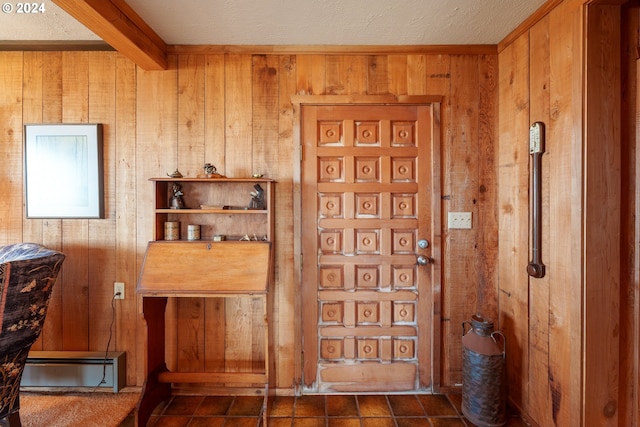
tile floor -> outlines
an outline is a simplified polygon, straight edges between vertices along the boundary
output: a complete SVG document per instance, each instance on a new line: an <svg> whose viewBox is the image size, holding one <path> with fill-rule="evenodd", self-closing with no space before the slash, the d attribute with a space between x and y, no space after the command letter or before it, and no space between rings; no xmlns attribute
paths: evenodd
<svg viewBox="0 0 640 427"><path fill-rule="evenodd" d="M461 415L460 407L461 399L460 394L438 395L411 394L407 395L327 395L279 396L274 398L269 418L269 427L414 427L423 426L434 427L475 426ZM174 396L171 400L158 406L149 422L147 427L230 427L259 426L262 397L254 396ZM510 427L527 427L519 417L510 416L506 425ZM119 427L134 427L133 416L129 416Z"/></svg>

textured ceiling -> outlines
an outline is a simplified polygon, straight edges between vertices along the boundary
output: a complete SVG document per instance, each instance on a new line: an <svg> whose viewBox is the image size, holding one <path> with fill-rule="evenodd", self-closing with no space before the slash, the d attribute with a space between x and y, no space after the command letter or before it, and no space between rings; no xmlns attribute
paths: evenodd
<svg viewBox="0 0 640 427"><path fill-rule="evenodd" d="M127 0L128 4L146 21L168 45L199 45L389 45L497 44L545 2L545 0L232 0ZM37 2L44 5L44 13L17 13L18 2L3 2L3 11L0 15L0 41L95 41L100 39L50 1Z"/></svg>
<svg viewBox="0 0 640 427"><path fill-rule="evenodd" d="M43 4L43 9L38 8L38 13L20 13L18 5L23 3L11 1L3 1L0 16L0 41L73 41L100 40L97 36L49 0L35 3L38 5Z"/></svg>

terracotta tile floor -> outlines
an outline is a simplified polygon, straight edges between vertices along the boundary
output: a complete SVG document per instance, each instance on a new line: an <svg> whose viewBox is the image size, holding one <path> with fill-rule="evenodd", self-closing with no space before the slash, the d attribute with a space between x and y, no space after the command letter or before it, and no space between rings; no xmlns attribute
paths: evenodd
<svg viewBox="0 0 640 427"><path fill-rule="evenodd" d="M422 426L435 427L474 426L460 414L460 394L438 395L411 394L405 395L327 395L279 396L274 398L269 417L269 427L415 427ZM262 397L252 396L174 396L171 400L158 406L149 422L147 427L230 427L259 426ZM523 427L527 425L520 418L512 416L507 421L507 427ZM134 425L133 416L129 416L120 427L130 427Z"/></svg>

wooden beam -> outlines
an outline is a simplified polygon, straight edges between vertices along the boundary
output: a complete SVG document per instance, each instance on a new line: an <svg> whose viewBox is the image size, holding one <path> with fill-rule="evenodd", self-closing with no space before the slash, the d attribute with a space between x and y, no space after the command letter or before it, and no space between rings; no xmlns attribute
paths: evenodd
<svg viewBox="0 0 640 427"><path fill-rule="evenodd" d="M136 12L122 0L53 0L53 2L68 13L118 51L146 70L167 70L167 45Z"/></svg>

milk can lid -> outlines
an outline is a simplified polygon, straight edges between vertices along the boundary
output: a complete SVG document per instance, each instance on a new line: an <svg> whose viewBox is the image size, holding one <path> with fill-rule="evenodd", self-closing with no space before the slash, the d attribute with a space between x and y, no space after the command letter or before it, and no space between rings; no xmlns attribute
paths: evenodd
<svg viewBox="0 0 640 427"><path fill-rule="evenodd" d="M472 316L472 326L476 333L482 335L489 335L493 332L494 324L491 318L485 318L479 313L477 313Z"/></svg>

